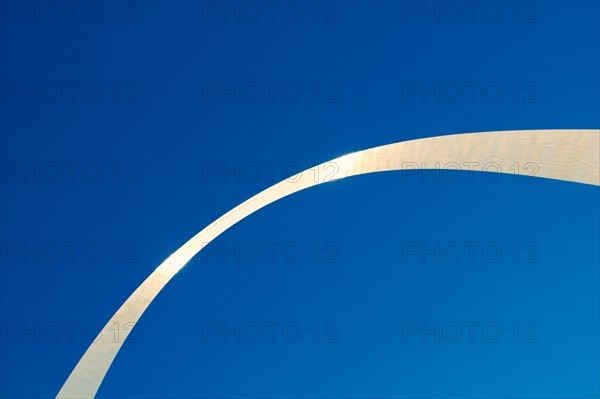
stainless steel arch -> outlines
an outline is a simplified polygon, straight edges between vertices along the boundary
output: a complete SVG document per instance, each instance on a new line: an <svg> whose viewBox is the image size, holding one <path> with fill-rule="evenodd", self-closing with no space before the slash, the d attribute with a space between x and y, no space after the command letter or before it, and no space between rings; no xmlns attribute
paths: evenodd
<svg viewBox="0 0 600 399"><path fill-rule="evenodd" d="M537 177L563 180L600 186L599 152L600 130L524 130L514 131L472 133L434 137L390 144L346 155L316 166L268 188L229 211L193 237L169 257L140 285L111 318L80 360L58 394L56 398L87 398L94 397L104 377L126 338L133 328L131 324L137 322L147 308L161 290L182 267L208 243L242 219L269 204L298 191L332 180L368 173L407 169L407 162L424 163L428 169L453 162L472 165L473 170L485 170L486 165L498 165L501 171L510 171L515 162L522 164L533 162L539 166ZM118 343L113 338L115 325L120 329Z"/></svg>

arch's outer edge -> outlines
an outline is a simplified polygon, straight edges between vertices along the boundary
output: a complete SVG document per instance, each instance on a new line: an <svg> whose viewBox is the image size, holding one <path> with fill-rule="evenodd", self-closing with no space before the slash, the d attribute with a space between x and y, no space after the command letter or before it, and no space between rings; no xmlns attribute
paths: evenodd
<svg viewBox="0 0 600 399"><path fill-rule="evenodd" d="M111 318L80 360L59 392L56 398L89 398L94 397L110 366L128 335L144 312L161 290L182 267L205 246L226 230L249 215L271 203L296 192L325 182L351 176L375 172L420 168L439 169L451 163L466 165L477 171L496 171L486 167L498 164L503 172L527 174L522 165L533 162L539 167L537 177L563 180L600 186L599 138L600 130L524 130L513 131L471 133L427 138L391 144L353 153L316 166L268 188L229 211L197 234L164 261L132 294ZM515 172L515 161L521 166ZM115 327L119 330L116 336Z"/></svg>

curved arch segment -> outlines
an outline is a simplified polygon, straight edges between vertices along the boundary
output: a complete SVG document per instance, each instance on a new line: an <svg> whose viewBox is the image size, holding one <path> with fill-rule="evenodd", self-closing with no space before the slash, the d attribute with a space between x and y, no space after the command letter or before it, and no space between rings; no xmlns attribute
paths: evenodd
<svg viewBox="0 0 600 399"><path fill-rule="evenodd" d="M514 131L474 133L434 137L390 144L346 155L316 166L269 187L226 213L197 234L164 261L132 294L111 318L80 360L58 393L57 398L89 398L94 397L111 364L134 325L161 290L185 264L205 246L236 223L265 206L298 191L329 181L351 176L376 172L406 169L407 164L430 165L445 165L453 163L473 165L473 170L483 171L486 166L492 163L498 164L502 171L508 171L517 162L522 165L533 161L539 168L537 176L600 186L599 151L600 130L525 130ZM118 343L113 338L115 325L120 329Z"/></svg>

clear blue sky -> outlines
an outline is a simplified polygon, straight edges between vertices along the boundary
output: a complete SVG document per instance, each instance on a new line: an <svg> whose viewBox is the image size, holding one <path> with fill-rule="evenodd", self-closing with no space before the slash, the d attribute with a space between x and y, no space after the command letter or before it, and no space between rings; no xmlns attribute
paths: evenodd
<svg viewBox="0 0 600 399"><path fill-rule="evenodd" d="M598 1L481 2L473 9L459 3L382 1L228 3L187 1L83 2L73 9L66 2L0 2L1 241L0 304L2 326L0 396L8 398L47 398L55 395L95 335L126 298L170 253L221 214L273 183L302 169L353 151L409 139L466 132L519 129L600 128L600 14ZM599 187L539 179L527 183L505 174L494 184L483 174L461 174L459 179L397 172L352 178L301 192L261 210L222 235L207 255L194 258L154 301L117 357L98 394L107 398L239 397L550 398L587 398L599 396ZM465 253L470 242L478 243L472 262ZM440 261L421 250L439 248ZM234 332L222 336L222 327L233 331L239 323L239 344ZM499 246L503 255L494 263L493 250ZM454 263L456 244L464 252ZM252 343L258 324L263 335ZM492 343L498 325L503 335ZM298 326L303 336L292 342ZM462 335L453 343L457 324ZM435 331L422 337L422 327Z"/></svg>

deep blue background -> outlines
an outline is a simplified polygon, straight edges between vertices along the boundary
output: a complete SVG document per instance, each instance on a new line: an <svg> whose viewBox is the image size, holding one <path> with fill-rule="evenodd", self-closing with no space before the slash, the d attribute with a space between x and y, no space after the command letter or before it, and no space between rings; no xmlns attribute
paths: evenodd
<svg viewBox="0 0 600 399"><path fill-rule="evenodd" d="M53 397L89 344L80 333L85 322L102 326L137 286L175 249L218 216L274 182L264 176L256 183L202 176L207 161L228 165L271 162L290 163L305 168L349 152L398 141L454 133L515 129L600 128L600 14L598 1L516 2L520 13L515 23L514 2L494 2L503 11L499 22L491 23L477 8L473 22L405 16L406 2L320 2L319 22L314 22L314 2L297 2L304 15L298 24L283 19L281 1L274 21L249 22L209 15L203 23L203 3L190 1L100 2L101 20L92 24L76 13L73 21L49 22L10 14L2 1L0 69L2 85L0 158L4 164L99 163L104 175L99 183L62 179L57 183L7 176L1 187L1 241L5 243L97 242L103 249L102 261L91 263L78 254L71 264L64 255L57 263L7 256L0 265L2 327L0 396L10 398ZM599 192L598 187L539 179L530 184L506 175L492 184L481 174L452 183L394 173L356 177L302 192L263 209L219 237L219 243L298 243L304 251L299 263L288 262L279 254L274 262L221 262L217 256L193 259L157 298L136 328L135 341L124 345L98 393L103 397L588 397L599 396ZM500 262L422 262L402 260L402 242L448 243L468 241L499 243L505 251ZM203 322L244 323L299 322L305 334L297 344L282 340L222 344L217 337L202 343ZM406 323L495 322L504 328L500 343L488 343L477 334L473 343L423 342L413 337L402 343L402 324ZM432 88L436 82L496 82L504 91L498 102L486 101L478 90L473 102L403 98L403 81L421 82ZM203 99L203 82L301 84L303 96L296 104L285 100L278 90L272 103L265 96L256 103L216 95ZM15 84L29 87L50 82L97 83L104 91L95 104L78 95L53 102L6 94ZM74 342L51 343L42 333L7 335L7 327L78 323ZM538 343L514 343L510 325L536 322ZM337 323L336 343L313 342L309 325ZM509 246L536 243L538 263L513 262ZM115 242L135 244L137 263L114 262L110 248ZM334 242L338 263L315 262L309 247ZM132 182L113 181L113 163L136 166ZM310 86L316 82L339 89L334 97L314 99ZM536 96L514 99L513 84L537 88ZM117 81L123 95L115 102L111 88ZM129 11L136 21L122 20ZM120 17L114 22L115 3Z"/></svg>

